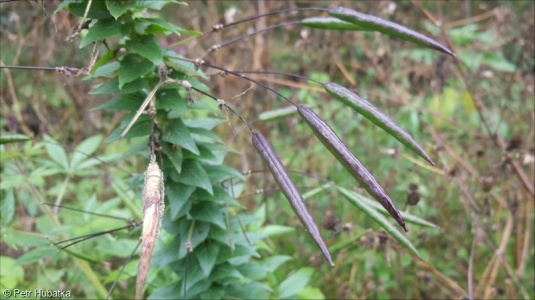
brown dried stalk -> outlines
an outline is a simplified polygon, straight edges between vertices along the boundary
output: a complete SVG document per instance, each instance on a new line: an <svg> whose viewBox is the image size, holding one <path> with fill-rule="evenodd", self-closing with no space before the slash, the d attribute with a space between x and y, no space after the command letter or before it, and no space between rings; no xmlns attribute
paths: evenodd
<svg viewBox="0 0 535 300"><path fill-rule="evenodd" d="M149 163L145 176L145 183L143 193L143 200L144 204L143 215L143 223L141 251L141 255L138 267L138 274L136 282L136 299L142 299L144 286L147 278L155 242L160 230L161 226L164 209L164 193L163 174L157 163L154 160Z"/></svg>

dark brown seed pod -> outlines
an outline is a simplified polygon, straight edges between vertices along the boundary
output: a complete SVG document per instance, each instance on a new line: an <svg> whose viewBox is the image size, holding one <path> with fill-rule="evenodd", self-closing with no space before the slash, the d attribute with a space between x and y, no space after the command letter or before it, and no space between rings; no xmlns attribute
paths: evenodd
<svg viewBox="0 0 535 300"><path fill-rule="evenodd" d="M365 188L367 192L377 200L403 228L407 232L404 220L388 195L372 175L352 153L348 149L344 143L339 138L329 125L324 122L320 117L307 107L299 105L297 107L298 113L318 138L325 146L360 184Z"/></svg>
<svg viewBox="0 0 535 300"><path fill-rule="evenodd" d="M429 156L417 142L412 137L412 136L400 127L390 118L367 100L361 98L357 95L344 87L337 84L329 82L324 84L324 88L328 93L366 118L378 126L415 152L431 164L434 165L434 163Z"/></svg>
<svg viewBox="0 0 535 300"><path fill-rule="evenodd" d="M136 281L136 299L142 299L143 294L143 290L148 274L154 246L161 227L162 220L164 209L164 196L163 173L156 162L151 162L148 166L145 175L145 180L143 194L143 200L144 204L143 213L143 226L141 240L141 255L138 267L138 273Z"/></svg>
<svg viewBox="0 0 535 300"><path fill-rule="evenodd" d="M426 36L401 25L373 16L365 14L343 7L338 7L334 8L329 8L328 13L332 16L344 21L349 22L365 29L376 31L395 37L412 42L416 44L434 49L454 57L456 56L452 51L438 42Z"/></svg>
<svg viewBox="0 0 535 300"><path fill-rule="evenodd" d="M302 223L329 263L332 268L334 265L329 252L321 236L318 228L309 212L301 195L287 173L282 163L268 142L262 134L253 131L252 140L253 144L268 167L279 187L289 201L294 211L300 219Z"/></svg>

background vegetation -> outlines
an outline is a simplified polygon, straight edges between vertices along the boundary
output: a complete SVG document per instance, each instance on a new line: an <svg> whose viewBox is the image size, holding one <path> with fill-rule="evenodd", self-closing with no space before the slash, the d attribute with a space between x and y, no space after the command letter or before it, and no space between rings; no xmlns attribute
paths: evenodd
<svg viewBox="0 0 535 300"><path fill-rule="evenodd" d="M183 28L202 31L219 22L239 19L287 7L340 5L391 20L432 36L453 48L462 68L450 57L375 33L323 31L294 26L249 38L206 59L233 70L275 70L303 74L319 80L334 81L351 88L377 105L433 154L437 166L428 168L390 136L328 97L321 88L288 78L260 76L278 91L302 103L316 107L342 137L352 151L371 170L396 203L407 212L441 226L437 229L409 225L408 237L425 261L415 259L336 192L327 190L307 200L310 211L320 221L337 266L330 270L282 196L272 190L276 187L269 174L256 173L248 177L239 203L258 218L245 226L270 238L259 242L259 254L276 268L261 281L275 291L271 297L332 298L459 298L469 294L476 298L534 298L533 195L534 167L534 7L531 1L458 1L420 2L398 1L363 2L195 1L186 6L167 6L161 17ZM22 133L36 137L31 142L2 146L2 265L2 287L59 288L57 283L81 296L95 296L93 279L107 286L116 278L117 270L132 250L139 232L107 239L84 242L92 251L72 273L67 271L72 261L52 248L31 258L25 255L49 237L86 235L88 228L106 230L120 226L115 222L73 212L63 212L56 223L38 202L53 202L63 196L66 204L95 212L139 218L138 190L126 189L131 173L142 173L147 161L128 139L110 144L100 142L120 126L124 113L91 110L108 99L89 94L92 83L53 72L1 70L1 133ZM287 106L258 86L233 100L250 85L233 77L209 76L207 82L213 94L234 104L248 121L258 119L254 126L268 137L288 169L307 173L357 191L353 178L329 155L296 115L272 120L264 113ZM63 41L80 19L63 10L52 16L60 1L1 3L1 65L87 66L92 47L79 49L77 44ZM231 116L214 129L227 145L240 152L227 157L225 163L241 171L264 169L238 119ZM288 16L280 15L243 24L218 34L175 47L173 51L188 57L197 57L214 43L287 20ZM51 167L61 146L42 142L52 138L63 145L69 161L86 162L81 170L63 170ZM292 177L304 191L324 183L316 179L296 175ZM157 287L174 279L163 269L148 280ZM95 152L105 163L93 160L70 150L77 146L85 152ZM117 288L128 296L133 282L130 278ZM176 35L158 41L165 47L177 41ZM80 146L88 138L99 146L93 149ZM226 114L214 110L210 116L226 119ZM95 278L87 278L84 269L94 269Z"/></svg>

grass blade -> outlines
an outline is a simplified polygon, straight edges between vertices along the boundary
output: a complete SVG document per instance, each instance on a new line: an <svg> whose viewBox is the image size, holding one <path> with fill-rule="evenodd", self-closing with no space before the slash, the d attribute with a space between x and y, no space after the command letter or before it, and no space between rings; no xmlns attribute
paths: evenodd
<svg viewBox="0 0 535 300"><path fill-rule="evenodd" d="M376 210L364 202L353 192L339 186L338 189L343 196L352 204L358 208L377 223L387 232L399 242L403 246L408 250L413 253L421 259L420 255L416 249L403 233L399 232L387 219Z"/></svg>
<svg viewBox="0 0 535 300"><path fill-rule="evenodd" d="M337 159L346 169L366 190L372 196L381 203L381 204L400 225L407 231L403 218L388 195L372 175L362 164L348 149L328 124L327 124L311 110L304 106L298 105L297 108L299 114L306 123L313 131L318 138L324 145Z"/></svg>
<svg viewBox="0 0 535 300"><path fill-rule="evenodd" d="M376 31L414 43L418 45L428 47L439 51L454 57L456 56L452 51L438 42L424 35L396 23L373 16L365 14L343 7L337 7L328 9L329 14L334 17L372 31Z"/></svg>
<svg viewBox="0 0 535 300"><path fill-rule="evenodd" d="M1 135L0 136L0 146L1 144L14 143L21 142L29 140L31 140L31 138L25 135L19 134L3 134Z"/></svg>
<svg viewBox="0 0 535 300"><path fill-rule="evenodd" d="M431 164L434 165L434 163L420 145L414 140L412 136L400 127L390 118L367 100L361 98L357 95L344 87L337 84L329 82L324 84L324 89L331 95L360 114L391 135L406 146L408 147Z"/></svg>
<svg viewBox="0 0 535 300"><path fill-rule="evenodd" d="M329 263L331 267L334 266L329 252L321 236L318 228L308 210L301 195L287 173L282 163L264 136L259 133L253 132L252 140L253 144L264 161L266 163L279 187L289 201L294 211L300 219L302 223Z"/></svg>
<svg viewBox="0 0 535 300"><path fill-rule="evenodd" d="M411 223L417 225L423 226L435 229L439 229L441 228L437 225L415 216L401 211L400 213L401 215L407 223ZM357 194L357 195L361 201L367 205L372 207L378 211L379 212L385 215L389 213L381 206L374 201L366 197Z"/></svg>

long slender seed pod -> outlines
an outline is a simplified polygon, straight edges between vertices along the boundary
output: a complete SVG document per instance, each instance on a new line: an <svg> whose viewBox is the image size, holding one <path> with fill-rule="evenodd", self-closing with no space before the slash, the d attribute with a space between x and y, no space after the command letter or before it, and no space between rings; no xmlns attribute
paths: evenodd
<svg viewBox="0 0 535 300"><path fill-rule="evenodd" d="M368 101L361 98L357 95L344 87L337 84L329 82L330 83L324 83L324 89L331 95L363 116L368 119L401 142L419 155L432 165L435 164L423 149L413 138L410 134L394 123L395 122Z"/></svg>
<svg viewBox="0 0 535 300"><path fill-rule="evenodd" d="M348 149L328 124L327 124L317 115L307 107L298 104L297 109L300 116L313 131L318 138L325 146L349 172L366 190L370 195L381 203L381 204L400 225L407 231L403 218L388 195L372 175L352 153Z"/></svg>
<svg viewBox="0 0 535 300"><path fill-rule="evenodd" d="M142 235L141 254L138 267L138 274L136 282L136 299L142 299L143 294L143 290L148 274L154 246L161 227L162 220L164 209L164 195L163 174L157 163L154 160L149 163L145 176L145 183L143 193L144 210Z"/></svg>
<svg viewBox="0 0 535 300"><path fill-rule="evenodd" d="M334 265L329 252L321 236L318 228L309 212L301 195L287 173L282 163L268 142L262 134L253 132L252 141L259 154L267 165L280 188L290 203L293 209L308 232L323 254L325 258L329 263L332 268Z"/></svg>
<svg viewBox="0 0 535 300"><path fill-rule="evenodd" d="M331 30L366 31L370 31L370 29L366 29L355 24L343 21L340 19L332 17L309 17L311 18L306 18L300 21L300 24L311 28L326 29Z"/></svg>
<svg viewBox="0 0 535 300"><path fill-rule="evenodd" d="M376 31L412 42L416 44L434 49L454 57L456 56L451 50L434 40L424 35L396 23L373 16L365 14L343 7L329 8L328 13L332 16L359 26L366 29Z"/></svg>

